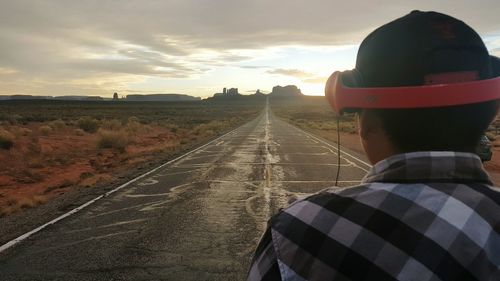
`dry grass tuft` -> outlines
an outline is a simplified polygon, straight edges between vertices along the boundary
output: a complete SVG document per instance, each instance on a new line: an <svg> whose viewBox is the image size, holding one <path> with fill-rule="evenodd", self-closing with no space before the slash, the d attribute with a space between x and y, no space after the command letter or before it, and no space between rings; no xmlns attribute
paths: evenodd
<svg viewBox="0 0 500 281"><path fill-rule="evenodd" d="M50 126L44 125L39 127L39 132L40 130L41 135L46 136L47 136L52 132L52 128Z"/></svg>
<svg viewBox="0 0 500 281"><path fill-rule="evenodd" d="M65 128L66 128L66 123L63 121L59 119L57 120L55 120L48 123L48 126L54 130L61 130Z"/></svg>
<svg viewBox="0 0 500 281"><path fill-rule="evenodd" d="M113 131L100 129L98 133L98 137L97 142L98 148L111 148L119 150L120 152L124 152L128 143L129 143L129 138L126 132L122 131Z"/></svg>
<svg viewBox="0 0 500 281"><path fill-rule="evenodd" d="M137 133L143 126L139 121L139 119L135 117L130 117L128 120L126 127L126 130L130 133Z"/></svg>
<svg viewBox="0 0 500 281"><path fill-rule="evenodd" d="M112 119L108 120L104 120L102 123L101 128L104 129L113 131L114 130L118 130L122 129L123 125L119 120L115 119Z"/></svg>
<svg viewBox="0 0 500 281"><path fill-rule="evenodd" d="M81 129L88 133L93 133L97 132L98 129L100 124L98 120L90 117L83 117L77 120L77 126Z"/></svg>
<svg viewBox="0 0 500 281"><path fill-rule="evenodd" d="M11 127L11 131L18 137L24 136L28 136L32 134L32 130L28 128L24 127L15 126Z"/></svg>
<svg viewBox="0 0 500 281"><path fill-rule="evenodd" d="M35 195L28 197L16 198L12 198L7 201L5 205L0 207L0 217L13 213L21 209L26 208L32 208L44 203L47 202L48 198L44 196L40 195Z"/></svg>
<svg viewBox="0 0 500 281"><path fill-rule="evenodd" d="M78 128L78 129L75 130L75 134L78 136L82 136L85 135L85 131L83 130Z"/></svg>
<svg viewBox="0 0 500 281"><path fill-rule="evenodd" d="M6 130L2 128L0 128L0 149L10 150L13 147L15 138L13 134Z"/></svg>
<svg viewBox="0 0 500 281"><path fill-rule="evenodd" d="M15 181L19 183L29 184L32 183L36 183L41 181L44 179L44 175L41 173L29 168L27 168L17 172L15 176Z"/></svg>

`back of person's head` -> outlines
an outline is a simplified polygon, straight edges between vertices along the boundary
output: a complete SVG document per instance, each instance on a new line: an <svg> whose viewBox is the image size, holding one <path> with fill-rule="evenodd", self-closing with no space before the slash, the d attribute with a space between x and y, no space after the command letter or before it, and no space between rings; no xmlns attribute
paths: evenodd
<svg viewBox="0 0 500 281"><path fill-rule="evenodd" d="M375 30L363 41L359 49L353 81L351 86L364 88L417 86L466 82L489 79L499 76L500 63L498 59L490 56L480 36L471 28L461 21L449 16L434 12L424 12L414 11L408 15L387 24ZM497 113L499 104L497 100L485 102L443 107L404 109L365 109L367 114L381 120L382 126L395 148L401 152L432 150L448 150L472 152L481 137Z"/></svg>

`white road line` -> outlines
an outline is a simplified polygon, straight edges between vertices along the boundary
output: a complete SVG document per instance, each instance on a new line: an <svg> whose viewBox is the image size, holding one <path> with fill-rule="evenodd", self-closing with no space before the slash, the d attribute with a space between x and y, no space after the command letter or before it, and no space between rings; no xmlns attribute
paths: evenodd
<svg viewBox="0 0 500 281"><path fill-rule="evenodd" d="M185 160L191 160L198 159L202 158L215 157L219 155L219 153L217 154L212 154L200 155L200 153L196 153L197 156L192 155Z"/></svg>
<svg viewBox="0 0 500 281"><path fill-rule="evenodd" d="M243 125L213 140L201 146L182 155L159 166L121 185L116 188L101 195L64 214L34 229L4 244L0 246L0 253L21 242L25 240L32 235L39 232L47 227L56 223L63 219L72 215L101 199L110 195L118 191L143 178L172 163L181 159L206 147L210 145L215 142L220 140L228 135L233 133L248 123Z"/></svg>
<svg viewBox="0 0 500 281"><path fill-rule="evenodd" d="M291 124L289 124L298 130L302 131L305 134L323 143L336 150L337 150L337 147L305 131ZM369 168L373 167L372 166L372 165L350 154L346 152L344 151L346 150L341 149L341 154L347 155L352 158L365 165Z"/></svg>
<svg viewBox="0 0 500 281"><path fill-rule="evenodd" d="M190 173L192 173L196 171L200 171L200 169L192 169L190 170L177 172L169 173L162 173L158 174L158 177L165 177L175 175ZM174 166L177 168L181 168L183 167Z"/></svg>

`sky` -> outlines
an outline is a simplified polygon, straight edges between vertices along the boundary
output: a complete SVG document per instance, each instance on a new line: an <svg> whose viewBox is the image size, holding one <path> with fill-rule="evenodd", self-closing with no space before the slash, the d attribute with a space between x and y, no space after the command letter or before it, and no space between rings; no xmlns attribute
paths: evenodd
<svg viewBox="0 0 500 281"><path fill-rule="evenodd" d="M121 96L132 94L177 93L207 98L225 87L237 87L242 94L252 94L258 89L267 93L276 85L297 85L305 95L322 95L325 79L335 70L353 69L360 41L377 27L415 10L434 10L457 17L471 26L481 35L491 53L500 57L500 0L394 1L379 0L363 1L313 0L118 0L0 0L0 95L24 94L33 95L96 95L110 98L116 91Z"/></svg>

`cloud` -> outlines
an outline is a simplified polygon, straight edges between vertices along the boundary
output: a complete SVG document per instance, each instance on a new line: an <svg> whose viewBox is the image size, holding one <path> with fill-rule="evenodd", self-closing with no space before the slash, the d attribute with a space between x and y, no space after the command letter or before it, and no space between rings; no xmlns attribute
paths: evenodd
<svg viewBox="0 0 500 281"><path fill-rule="evenodd" d="M298 78L304 78L309 77L314 75L311 73L296 69L287 69L277 68L279 69L275 69L267 71L267 73L272 74L277 74L281 75L290 76Z"/></svg>
<svg viewBox="0 0 500 281"><path fill-rule="evenodd" d="M0 66L0 75L7 75L16 74L17 72L16 70L7 68L1 68Z"/></svg>
<svg viewBox="0 0 500 281"><path fill-rule="evenodd" d="M269 68L269 66L259 65L241 65L237 67L239 67L245 69L262 69Z"/></svg>
<svg viewBox="0 0 500 281"><path fill-rule="evenodd" d="M316 77L308 78L303 80L304 82L314 84L322 84L326 83L327 79L327 77L322 77L318 76Z"/></svg>
<svg viewBox="0 0 500 281"><path fill-rule="evenodd" d="M277 69L269 70L265 73L271 74L288 76L292 77L297 78L306 83L310 83L314 84L323 83L326 81L325 77L320 76L309 72L297 69L287 69L279 68Z"/></svg>
<svg viewBox="0 0 500 281"><path fill-rule="evenodd" d="M209 2L196 0L153 0L145 1L133 0L107 1L28 0L24 1L1 1L0 17L0 88L22 89L22 84L14 87L14 83L45 83L39 89L50 91L50 84L54 85L52 90L64 84L58 92L72 91L83 85L94 92L110 90L102 86L117 88L121 85L150 77L158 77L164 79L194 79L219 67L233 66L249 70L268 67L245 64L259 58L252 52L283 46L334 46L358 43L373 29L416 8L424 10L439 10L463 19L483 35L498 32L500 28L498 19L499 1L438 1L425 0L409 4L404 1L390 1L350 2L326 0L305 1L297 0L284 1L255 0L251 1L213 0ZM276 65L264 64L274 68L275 74L294 76L305 81L319 81L321 77ZM9 76L9 84L5 84L5 76Z"/></svg>

